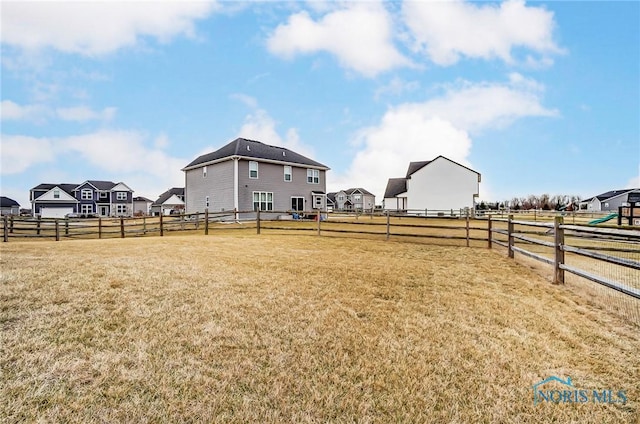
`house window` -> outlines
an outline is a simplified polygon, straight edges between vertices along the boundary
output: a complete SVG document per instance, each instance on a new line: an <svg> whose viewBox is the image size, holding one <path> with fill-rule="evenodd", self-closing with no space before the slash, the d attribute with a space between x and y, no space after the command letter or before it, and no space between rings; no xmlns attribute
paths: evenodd
<svg viewBox="0 0 640 424"><path fill-rule="evenodd" d="M267 211L273 211L273 192L253 192L253 206L254 210Z"/></svg>
<svg viewBox="0 0 640 424"><path fill-rule="evenodd" d="M290 166L284 166L284 181L287 182L291 182L292 180L292 167Z"/></svg>
<svg viewBox="0 0 640 424"><path fill-rule="evenodd" d="M89 204L82 204L81 207L81 213L84 214L88 214L93 213L93 205Z"/></svg>
<svg viewBox="0 0 640 424"><path fill-rule="evenodd" d="M209 196L206 196L205 199L205 207L208 208L209 208L210 204L210 200Z"/></svg>
<svg viewBox="0 0 640 424"><path fill-rule="evenodd" d="M84 200L92 200L93 198L93 191L90 189L82 189L81 192L81 199Z"/></svg>
<svg viewBox="0 0 640 424"><path fill-rule="evenodd" d="M319 170L315 169L308 169L307 172L307 182L311 184L319 184Z"/></svg>
<svg viewBox="0 0 640 424"><path fill-rule="evenodd" d="M108 197L108 193L106 192L100 192L99 194L99 198L102 199L107 199Z"/></svg>
<svg viewBox="0 0 640 424"><path fill-rule="evenodd" d="M250 161L249 164L249 178L256 179L258 178L258 162L254 161Z"/></svg>
<svg viewBox="0 0 640 424"><path fill-rule="evenodd" d="M338 198L339 201L344 201L344 195L339 195Z"/></svg>
<svg viewBox="0 0 640 424"><path fill-rule="evenodd" d="M53 191L53 198L55 199L59 199L60 197L60 191L56 189L56 190Z"/></svg>
<svg viewBox="0 0 640 424"><path fill-rule="evenodd" d="M297 211L299 212L304 211L304 198L302 197L292 197L291 200L291 210L293 211Z"/></svg>
<svg viewBox="0 0 640 424"><path fill-rule="evenodd" d="M207 176L207 166L204 166L203 169L203 178L206 178Z"/></svg>
<svg viewBox="0 0 640 424"><path fill-rule="evenodd" d="M357 194L358 195L354 195L354 201L361 201L361 195Z"/></svg>
<svg viewBox="0 0 640 424"><path fill-rule="evenodd" d="M117 192L116 195L116 199L119 200L126 200L127 198L126 192Z"/></svg>
<svg viewBox="0 0 640 424"><path fill-rule="evenodd" d="M116 205L116 213L119 215L123 215L127 213L127 205L123 204L120 204Z"/></svg>

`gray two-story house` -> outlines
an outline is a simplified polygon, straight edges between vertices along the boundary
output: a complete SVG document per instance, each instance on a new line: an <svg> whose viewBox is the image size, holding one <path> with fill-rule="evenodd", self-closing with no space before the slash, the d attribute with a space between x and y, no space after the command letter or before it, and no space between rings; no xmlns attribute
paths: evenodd
<svg viewBox="0 0 640 424"><path fill-rule="evenodd" d="M200 156L183 168L185 175L185 200L187 213L204 212L207 208L210 212L247 211L271 211L314 212L326 210L326 171L330 169L322 164L290 150L282 147L268 145L258 141L238 138L217 150Z"/></svg>
<svg viewBox="0 0 640 424"><path fill-rule="evenodd" d="M372 211L375 207L375 195L374 195L365 189L361 188L351 188L339 191L335 193L331 193L331 197L334 202L334 210L339 211Z"/></svg>

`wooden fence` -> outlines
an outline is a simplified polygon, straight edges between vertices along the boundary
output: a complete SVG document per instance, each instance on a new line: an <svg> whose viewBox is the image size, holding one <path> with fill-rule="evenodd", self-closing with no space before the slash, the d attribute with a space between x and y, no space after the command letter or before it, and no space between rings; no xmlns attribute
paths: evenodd
<svg viewBox="0 0 640 424"><path fill-rule="evenodd" d="M3 241L22 238L47 238L59 241L64 238L119 238L155 235L163 236L170 231L196 231L208 235L213 228L238 229L255 228L258 235L265 230L275 232L312 231L318 234L343 234L390 239L414 239L447 241L466 246L491 248L496 245L505 247L510 258L520 254L553 267L553 283L563 284L567 272L640 300L640 231L565 224L563 217L556 216L554 222L514 220L511 215L507 218L472 218L468 215L439 216L380 213L321 213L310 212L296 216L311 216L315 219L293 219L292 211L272 211L266 212L236 211L150 217L82 219L29 219L17 217L3 217ZM609 278L595 273L592 263L605 263L629 270L617 278ZM567 256L586 259L590 262L568 263Z"/></svg>

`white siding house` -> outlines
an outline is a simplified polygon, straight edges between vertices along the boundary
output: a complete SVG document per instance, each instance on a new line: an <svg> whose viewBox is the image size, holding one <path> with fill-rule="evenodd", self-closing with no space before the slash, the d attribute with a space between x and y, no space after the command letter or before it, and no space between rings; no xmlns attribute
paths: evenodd
<svg viewBox="0 0 640 424"><path fill-rule="evenodd" d="M629 195L635 193L640 193L640 188L633 189L629 189L613 190L584 200L580 202L580 208L584 210L585 209L589 211L610 211L614 212L618 211L618 207L628 204Z"/></svg>
<svg viewBox="0 0 640 424"><path fill-rule="evenodd" d="M474 209L475 199L479 193L479 184L481 180L481 174L443 156L438 156L435 160L410 163L406 176L402 178L393 178L389 179L385 192L383 204L385 210L396 211L407 211L419 213L426 210L437 211L457 210L467 208Z"/></svg>

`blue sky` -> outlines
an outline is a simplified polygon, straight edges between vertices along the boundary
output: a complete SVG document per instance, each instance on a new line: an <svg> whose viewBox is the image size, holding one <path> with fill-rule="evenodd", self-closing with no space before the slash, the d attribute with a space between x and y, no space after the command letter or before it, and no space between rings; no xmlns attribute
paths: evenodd
<svg viewBox="0 0 640 424"><path fill-rule="evenodd" d="M613 189L640 187L640 2L371 2L2 2L1 146L1 193L28 207L28 190L41 182L82 182L90 178L126 182L138 195L154 199L169 187L185 185L181 168L199 155L214 150L239 136L290 148L329 166L328 191L359 186L372 191L380 202L388 178L403 176L410 161L430 160L442 154L482 173L481 199L495 201L536 194L575 194L587 197Z"/></svg>

